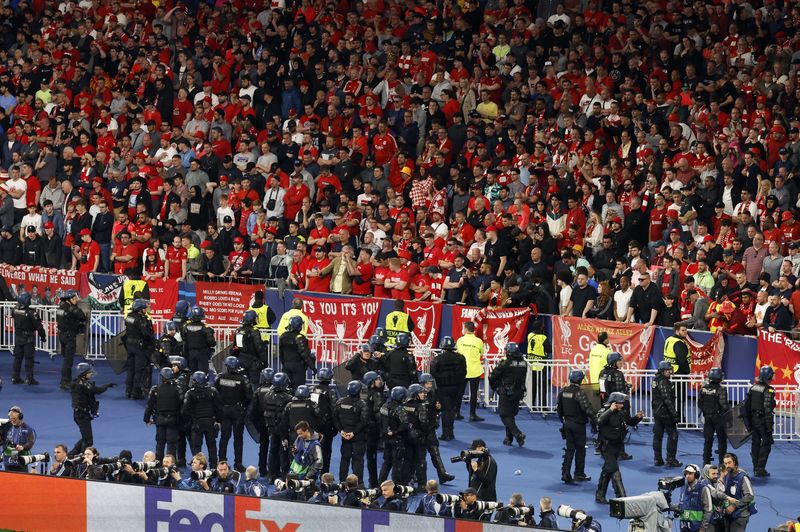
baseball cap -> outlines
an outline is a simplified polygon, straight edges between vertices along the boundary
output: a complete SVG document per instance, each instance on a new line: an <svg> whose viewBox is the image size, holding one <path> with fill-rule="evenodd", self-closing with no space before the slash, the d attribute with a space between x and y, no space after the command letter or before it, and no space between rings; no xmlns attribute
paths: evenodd
<svg viewBox="0 0 800 532"><path fill-rule="evenodd" d="M79 234L81 236L87 235L91 235L92 233L91 229L85 228L81 230Z"/></svg>

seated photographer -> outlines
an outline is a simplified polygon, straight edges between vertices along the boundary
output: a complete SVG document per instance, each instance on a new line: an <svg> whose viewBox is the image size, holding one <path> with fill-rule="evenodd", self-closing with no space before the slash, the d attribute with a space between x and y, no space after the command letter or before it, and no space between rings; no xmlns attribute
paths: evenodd
<svg viewBox="0 0 800 532"><path fill-rule="evenodd" d="M123 466L122 471L127 475L127 481L119 480L122 482L137 484L145 484L154 485L157 479L154 474L151 474L149 468L145 467L134 467L135 464L128 463ZM150 464L157 463L155 453L151 451L148 451L144 453L140 464Z"/></svg>
<svg viewBox="0 0 800 532"><path fill-rule="evenodd" d="M461 497L458 503L454 507L453 516L456 518L480 521L488 521L493 511L484 509L480 507L476 489L469 487L461 493Z"/></svg>
<svg viewBox="0 0 800 532"><path fill-rule="evenodd" d="M88 478L92 469L97 465L100 457L99 453L95 447L87 447L82 454L83 456L83 461L78 464L75 468L74 473L75 478L84 479Z"/></svg>
<svg viewBox="0 0 800 532"><path fill-rule="evenodd" d="M521 526L537 526L534 519L535 509L525 504L522 494L518 493L513 493L510 498L507 506L497 511L495 517L495 522L505 524Z"/></svg>
<svg viewBox="0 0 800 532"><path fill-rule="evenodd" d="M497 464L491 455L483 439L475 439L470 446L471 458L466 463L467 470L469 477L469 487L474 489L479 499L486 501L493 501L497 500L496 491Z"/></svg>
<svg viewBox="0 0 800 532"><path fill-rule="evenodd" d="M75 464L67 458L67 447L63 444L59 444L55 446L53 454L53 461L47 475L54 476L71 477L75 468Z"/></svg>
<svg viewBox="0 0 800 532"><path fill-rule="evenodd" d="M178 483L178 488L184 490L189 490L200 491L209 489L206 478L194 478L205 473L208 465L208 461L204 453L200 452L193 457L191 463L191 475Z"/></svg>
<svg viewBox="0 0 800 532"><path fill-rule="evenodd" d="M552 507L552 501L550 497L541 497L539 502L540 514L540 520L537 526L540 528L549 529L558 529L557 517L555 512Z"/></svg>
<svg viewBox="0 0 800 532"><path fill-rule="evenodd" d="M165 454L161 467L155 470L155 480L154 485L172 488L177 488L181 480L181 476L175 462L175 457L171 454Z"/></svg>
<svg viewBox="0 0 800 532"><path fill-rule="evenodd" d="M339 505L339 491L340 485L336 483L334 475L330 473L325 473L321 476L319 488L315 492L308 502L316 504Z"/></svg>
<svg viewBox="0 0 800 532"><path fill-rule="evenodd" d="M301 421L295 425L295 430L297 437L293 446L294 456L290 465L290 470L298 475L299 479L316 479L322 469L323 461L322 451L317 433L312 431L309 424L305 421Z"/></svg>
<svg viewBox="0 0 800 532"><path fill-rule="evenodd" d="M240 473L231 469L225 460L219 461L214 475L212 475L208 484L209 488L203 488L207 491L212 491L221 493L236 494L240 478Z"/></svg>
<svg viewBox="0 0 800 532"><path fill-rule="evenodd" d="M420 501L415 511L416 514L445 516L452 517L452 508L450 504L437 502L437 497L439 494L439 481L431 479L427 481L425 486L426 494Z"/></svg>
<svg viewBox="0 0 800 532"><path fill-rule="evenodd" d="M342 485L344 492L344 496L341 505L345 507L363 508L364 506L358 496L359 480L358 476L354 474L349 474Z"/></svg>
<svg viewBox="0 0 800 532"><path fill-rule="evenodd" d="M237 494L246 495L256 497L267 497L268 491L267 486L258 479L258 468L252 465L247 467L245 474L245 480L239 483Z"/></svg>
<svg viewBox="0 0 800 532"><path fill-rule="evenodd" d="M296 473L290 471L286 476L285 480L277 479L274 484L278 490L269 498L296 501L307 501L313 494L316 488L313 480L307 479L300 479Z"/></svg>
<svg viewBox="0 0 800 532"><path fill-rule="evenodd" d="M380 485L381 495L383 499L379 504L377 500L373 501L372 506L389 511L400 512L406 512L406 502L403 498L396 494L396 487L394 482L390 480L386 480Z"/></svg>

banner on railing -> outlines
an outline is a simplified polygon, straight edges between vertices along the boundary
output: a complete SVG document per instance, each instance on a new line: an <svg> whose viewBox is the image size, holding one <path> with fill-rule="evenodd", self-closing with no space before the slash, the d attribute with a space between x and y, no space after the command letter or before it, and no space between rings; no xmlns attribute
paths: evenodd
<svg viewBox="0 0 800 532"><path fill-rule="evenodd" d="M405 303L405 311L409 314L411 321L414 325L412 333L412 344L421 348L435 348L438 344L439 332L442 313L442 305L430 302L422 302L410 301Z"/></svg>
<svg viewBox="0 0 800 532"><path fill-rule="evenodd" d="M506 346L509 342L517 342L520 346L524 344L530 312L530 308L511 308L499 310L488 310L484 308L453 306L452 333L455 340L462 336L462 327L465 322L470 321L476 324L476 334L482 338L485 344L487 354L496 355L503 354Z"/></svg>
<svg viewBox="0 0 800 532"><path fill-rule="evenodd" d="M160 279L156 280L151 280L147 282L150 294L151 316L154 319L167 319L173 316L176 304L178 300L178 281L174 279Z"/></svg>
<svg viewBox="0 0 800 532"><path fill-rule="evenodd" d="M725 343L724 336L721 329L718 329L705 344L695 340L688 334L686 340L689 348L691 367L691 373L706 375L710 369L714 367L721 367Z"/></svg>
<svg viewBox="0 0 800 532"><path fill-rule="evenodd" d="M779 385L800 386L800 342L795 341L780 332L771 333L762 329L759 333L757 347L758 353L755 368L755 375L757 379L761 366L771 366L775 374L771 384L775 386ZM796 394L783 394L778 399L778 407L782 409L795 408Z"/></svg>
<svg viewBox="0 0 800 532"><path fill-rule="evenodd" d="M589 364L589 352L596 343L598 334L604 331L609 334L610 350L620 352L624 359L626 368L630 370L640 370L646 368L653 340L653 328L641 324L627 323L563 316L552 316L552 327L553 359L567 361L571 367ZM554 371L553 382L558 386L564 386L567 381L567 369L563 368L559 371Z"/></svg>
<svg viewBox="0 0 800 532"><path fill-rule="evenodd" d="M0 264L0 274L6 282L12 297L16 298L19 294L26 293L31 294L32 305L58 305L61 295L66 291L71 289L76 291L80 290L82 274L76 271L59 270L32 266L11 266L4 264Z"/></svg>
<svg viewBox="0 0 800 532"><path fill-rule="evenodd" d="M366 342L373 333L378 324L381 300L373 298L327 298L296 294L295 298L301 300L303 304L303 312L309 317L309 337L324 335L337 337L341 340L350 339L357 340L359 344Z"/></svg>
<svg viewBox="0 0 800 532"><path fill-rule="evenodd" d="M91 305L93 309L110 310L117 310L121 308L118 301L119 295L126 277L117 275L92 273L87 275L87 281L82 288L81 294Z"/></svg>
<svg viewBox="0 0 800 532"><path fill-rule="evenodd" d="M212 324L229 325L240 324L243 313L252 305L253 295L256 291L263 290L263 286L223 282L219 283L205 282L195 282L197 305L204 309L207 322Z"/></svg>

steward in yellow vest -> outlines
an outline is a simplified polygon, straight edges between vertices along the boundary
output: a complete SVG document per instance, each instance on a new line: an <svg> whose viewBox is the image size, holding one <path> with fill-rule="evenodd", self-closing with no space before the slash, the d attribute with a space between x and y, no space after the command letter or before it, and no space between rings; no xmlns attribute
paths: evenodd
<svg viewBox="0 0 800 532"><path fill-rule="evenodd" d="M679 375L687 375L691 373L691 364L689 358L689 351L686 339L688 328L684 325L676 325L674 329L674 334L666 339L664 350L664 360L668 362L672 365L674 374Z"/></svg>
<svg viewBox="0 0 800 532"><path fill-rule="evenodd" d="M540 372L544 367L542 362L548 358L552 350L550 342L543 330L543 325L541 321L537 320L533 322L532 332L528 334L527 341L527 348L526 352L527 360L533 371Z"/></svg>
<svg viewBox="0 0 800 532"><path fill-rule="evenodd" d="M292 308L284 313L280 318L277 329L277 334L278 338L286 332L290 319L295 316L301 317L302 325L300 332L303 336L308 336L308 327L309 317L302 312L303 302L297 298L292 301Z"/></svg>
<svg viewBox="0 0 800 532"><path fill-rule="evenodd" d="M142 299L150 301L150 295L149 288L146 282L140 279L140 273L138 269L130 268L124 272L128 279L124 281L118 297L118 302L123 312L123 314L126 318L130 311L135 299Z"/></svg>
<svg viewBox="0 0 800 532"><path fill-rule="evenodd" d="M264 302L264 292L259 290L253 294L254 301L248 310L253 310L256 314L256 318L254 326L259 332L263 341L268 341L269 337L268 330L276 318L275 314Z"/></svg>
<svg viewBox="0 0 800 532"><path fill-rule="evenodd" d="M589 383L594 384L598 384L600 373L607 363L607 359L608 355L611 351L609 347L609 340L608 333L604 331L598 333L597 342L590 351L589 356Z"/></svg>
<svg viewBox="0 0 800 532"><path fill-rule="evenodd" d="M402 333L406 333L410 334L414 327L409 315L404 310L404 302L401 300L396 300L394 304L394 310L387 315L384 328L387 336L386 346L394 346L395 340L398 334Z"/></svg>

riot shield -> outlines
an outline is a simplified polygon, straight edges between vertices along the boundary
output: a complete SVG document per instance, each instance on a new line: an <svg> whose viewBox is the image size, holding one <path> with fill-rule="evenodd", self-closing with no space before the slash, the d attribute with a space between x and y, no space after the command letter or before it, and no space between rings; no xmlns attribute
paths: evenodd
<svg viewBox="0 0 800 532"><path fill-rule="evenodd" d="M738 449L750 438L751 434L745 426L743 421L740 416L741 408L743 403L739 403L727 412L725 417L728 439L734 449Z"/></svg>
<svg viewBox="0 0 800 532"><path fill-rule="evenodd" d="M121 374L125 369L127 358L127 352L124 341L124 331L111 337L103 343L103 352L107 360L113 371L117 374Z"/></svg>

